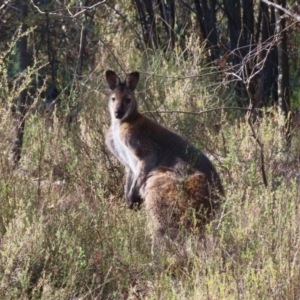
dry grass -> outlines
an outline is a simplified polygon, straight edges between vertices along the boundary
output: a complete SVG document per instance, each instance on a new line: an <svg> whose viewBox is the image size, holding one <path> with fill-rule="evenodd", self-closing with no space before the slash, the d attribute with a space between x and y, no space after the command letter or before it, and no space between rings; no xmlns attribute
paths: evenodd
<svg viewBox="0 0 300 300"><path fill-rule="evenodd" d="M12 171L9 160L13 135L12 119L7 105L0 110L0 199L0 299L299 299L300 295L299 168L299 131L294 131L291 148L283 150L280 132L274 116L255 123L255 129L264 143L265 164L269 186L264 188L261 174L259 148L252 136L249 127L242 117L220 111L197 115L153 112L157 110L172 111L199 111L225 104L231 94L221 86L211 89L206 84L214 79L212 75L182 80L177 78L202 74L200 52L185 60L177 52L172 59L166 60L162 55L145 53L136 55L131 51L121 53L125 70L141 70L142 76L138 94L142 111L151 110L148 114L159 122L181 133L210 156L219 172L226 191L226 200L218 217L206 227L205 238L200 242L191 234L187 236L190 249L188 265L174 271L178 285L174 291L170 278L170 270L173 263L167 252L163 254L164 268L152 267L151 240L146 227L145 211L134 212L126 209L123 197L124 169L109 155L104 143L104 135L108 122L108 114L106 110L107 95L102 76L91 75L78 98L83 107L80 113L80 122L66 133L55 119L54 130L46 130L43 118L37 114L30 114L26 121L26 129L22 161L18 170ZM113 58L104 59L103 52L99 65L100 70L114 67ZM116 47L116 55L122 50Z"/></svg>

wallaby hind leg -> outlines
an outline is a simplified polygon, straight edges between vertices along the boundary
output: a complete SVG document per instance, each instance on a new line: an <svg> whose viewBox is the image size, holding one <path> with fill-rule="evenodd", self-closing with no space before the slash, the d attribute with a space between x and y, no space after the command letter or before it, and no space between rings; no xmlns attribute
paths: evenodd
<svg viewBox="0 0 300 300"><path fill-rule="evenodd" d="M174 254L179 251L184 251L185 246L184 240L187 230L190 232L200 228L209 220L212 210L212 208L207 180L203 174L199 173L191 175L184 179L180 178L171 169L161 168L152 172L148 178L144 191L145 195L145 203L148 225L150 231L152 236L152 253L155 257L165 250Z"/></svg>
<svg viewBox="0 0 300 300"><path fill-rule="evenodd" d="M148 178L145 189L145 206L147 218L148 227L152 237L152 248L151 250L154 257L166 248L166 238L170 236L175 239L176 233L176 229L172 223L172 214L171 209L169 206L168 199L175 198L176 194L176 188L178 181L174 176L172 172L168 171L165 172L157 170L159 171L152 172L150 177Z"/></svg>

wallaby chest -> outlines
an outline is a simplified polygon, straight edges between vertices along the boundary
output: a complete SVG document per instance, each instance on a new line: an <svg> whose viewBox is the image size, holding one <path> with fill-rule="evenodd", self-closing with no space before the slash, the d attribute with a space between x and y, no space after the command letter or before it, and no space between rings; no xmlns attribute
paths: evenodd
<svg viewBox="0 0 300 300"><path fill-rule="evenodd" d="M116 124L112 124L112 139L113 147L116 153L115 153L119 160L124 164L129 167L134 174L135 174L137 166L138 159L130 146L130 139L131 137L129 129L121 125L122 124L114 123Z"/></svg>

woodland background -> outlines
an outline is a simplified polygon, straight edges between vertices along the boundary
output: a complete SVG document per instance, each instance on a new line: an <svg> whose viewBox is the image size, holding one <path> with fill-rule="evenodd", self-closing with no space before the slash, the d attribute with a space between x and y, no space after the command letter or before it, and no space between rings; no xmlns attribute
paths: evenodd
<svg viewBox="0 0 300 300"><path fill-rule="evenodd" d="M164 0L100 1L6 0L0 4L0 270L0 299L300 299L300 224L299 219L300 151L300 71L300 12L299 1L209 0ZM109 124L107 106L108 92L103 74L111 68L123 77L133 70L140 71L141 79L137 89L140 110L162 124L184 135L212 159L221 176L226 192L226 200L217 219L207 226L205 238L199 245L193 235L189 236L190 244L189 264L175 270L179 285L174 292L169 274L174 262L167 252L163 258L165 269L151 267L150 238L146 228L143 210L136 212L127 209L123 198L124 168L108 153L103 138Z"/></svg>

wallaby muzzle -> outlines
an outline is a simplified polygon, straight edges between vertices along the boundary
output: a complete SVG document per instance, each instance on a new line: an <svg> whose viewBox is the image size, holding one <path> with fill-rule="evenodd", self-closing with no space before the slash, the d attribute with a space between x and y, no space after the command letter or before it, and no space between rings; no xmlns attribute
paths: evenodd
<svg viewBox="0 0 300 300"><path fill-rule="evenodd" d="M115 112L115 118L118 119L122 119L124 116L124 111L120 108L121 109L117 109Z"/></svg>

